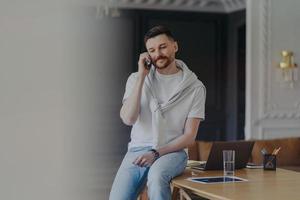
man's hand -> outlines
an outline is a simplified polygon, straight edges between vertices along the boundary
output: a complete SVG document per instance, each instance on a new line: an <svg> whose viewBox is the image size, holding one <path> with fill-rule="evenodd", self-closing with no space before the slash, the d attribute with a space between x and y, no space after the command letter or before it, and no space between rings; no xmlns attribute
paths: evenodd
<svg viewBox="0 0 300 200"><path fill-rule="evenodd" d="M153 152L149 151L151 152L148 152L136 158L134 162L132 163L136 165L137 165L141 167L149 167L153 164L155 160L155 156Z"/></svg>
<svg viewBox="0 0 300 200"><path fill-rule="evenodd" d="M149 72L150 70L146 68L145 63L146 60L151 60L151 58L147 52L143 52L145 53L141 53L139 57L138 66L138 72L141 77L145 77Z"/></svg>

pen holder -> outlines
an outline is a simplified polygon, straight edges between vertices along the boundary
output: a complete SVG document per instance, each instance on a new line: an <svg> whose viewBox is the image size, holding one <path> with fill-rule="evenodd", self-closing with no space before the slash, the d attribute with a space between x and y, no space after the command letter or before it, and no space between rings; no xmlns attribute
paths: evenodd
<svg viewBox="0 0 300 200"><path fill-rule="evenodd" d="M269 154L265 154L264 156L263 163L264 170L276 170L276 155Z"/></svg>

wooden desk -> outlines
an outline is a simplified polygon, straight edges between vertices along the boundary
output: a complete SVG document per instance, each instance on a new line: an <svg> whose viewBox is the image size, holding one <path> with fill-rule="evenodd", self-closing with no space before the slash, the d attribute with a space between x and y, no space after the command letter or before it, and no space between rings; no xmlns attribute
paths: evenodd
<svg viewBox="0 0 300 200"><path fill-rule="evenodd" d="M185 171L182 175L177 177L172 180L172 184L174 188L175 193L178 192L178 188L191 192L202 197L214 200L226 200L230 199L241 200L266 200L289 199L300 199L300 173L278 168L276 171L266 171L262 169L246 169L236 170L235 175L248 180L247 182L233 183L208 184L204 184L192 182L184 179L191 177L221 176L222 176L224 171L203 171L187 169Z"/></svg>

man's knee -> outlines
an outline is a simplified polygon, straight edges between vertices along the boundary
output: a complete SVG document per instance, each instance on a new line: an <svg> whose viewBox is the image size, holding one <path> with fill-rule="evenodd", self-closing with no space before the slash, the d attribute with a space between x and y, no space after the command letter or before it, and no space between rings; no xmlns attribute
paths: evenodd
<svg viewBox="0 0 300 200"><path fill-rule="evenodd" d="M161 170L151 170L150 168L148 175L147 180L148 178L147 185L148 187L155 186L169 185L170 181L172 177L165 172Z"/></svg>

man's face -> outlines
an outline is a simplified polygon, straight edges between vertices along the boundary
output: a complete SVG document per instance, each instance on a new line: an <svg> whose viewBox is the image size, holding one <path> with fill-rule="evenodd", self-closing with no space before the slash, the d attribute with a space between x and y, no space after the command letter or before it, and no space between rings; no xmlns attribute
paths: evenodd
<svg viewBox="0 0 300 200"><path fill-rule="evenodd" d="M177 42L174 41L168 38L165 34L161 34L147 40L146 45L147 50L151 58L152 62L155 67L159 69L163 69L169 66L175 59L175 53L176 53L178 49Z"/></svg>

